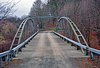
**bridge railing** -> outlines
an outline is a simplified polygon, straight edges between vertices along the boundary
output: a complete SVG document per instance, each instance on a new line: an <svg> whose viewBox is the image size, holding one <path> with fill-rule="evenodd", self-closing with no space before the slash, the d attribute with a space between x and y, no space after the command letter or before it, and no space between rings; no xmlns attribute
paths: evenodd
<svg viewBox="0 0 100 68"><path fill-rule="evenodd" d="M25 45L29 42L30 42L31 39L35 36L36 36L39 31L38 31L35 33L23 42L11 50L16 51Z"/></svg>
<svg viewBox="0 0 100 68"><path fill-rule="evenodd" d="M17 46L10 50L0 53L0 68L2 68L3 64L2 66L2 59L3 57L8 59L5 61L8 63L11 59L12 57L15 53L16 52L21 48L27 44L30 40L36 36L39 31L38 31L35 33L23 42Z"/></svg>
<svg viewBox="0 0 100 68"><path fill-rule="evenodd" d="M94 54L98 55L97 56L96 60L98 63L99 57L98 57L100 54L100 50L99 50L89 47L77 42L70 39L56 32L53 33L65 40L76 45L77 46L81 47L81 48L85 49L85 54L83 55L86 55L89 51L90 53L90 57L93 61L94 59Z"/></svg>

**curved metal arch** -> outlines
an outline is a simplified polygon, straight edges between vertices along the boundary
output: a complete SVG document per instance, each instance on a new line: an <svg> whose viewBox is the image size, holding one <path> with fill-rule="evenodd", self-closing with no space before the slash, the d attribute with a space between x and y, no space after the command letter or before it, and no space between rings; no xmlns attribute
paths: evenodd
<svg viewBox="0 0 100 68"><path fill-rule="evenodd" d="M15 35L11 44L10 51L13 47L14 45L14 47L17 46L19 43L20 45L20 43L22 36L25 26L28 22L30 19L32 24L33 24L33 20L31 18L27 18L23 20L18 29ZM18 39L18 43L16 44L15 45L15 40Z"/></svg>
<svg viewBox="0 0 100 68"><path fill-rule="evenodd" d="M79 29L76 25L70 18L66 17L62 17L59 19L58 20L57 26L59 23L59 22L63 19L67 21L71 27L76 37L78 42L82 44L81 41L82 38L84 45L87 45L85 46L89 47L88 44L85 39L83 35ZM83 49L81 47L82 52L85 53ZM81 40L80 38L81 36Z"/></svg>

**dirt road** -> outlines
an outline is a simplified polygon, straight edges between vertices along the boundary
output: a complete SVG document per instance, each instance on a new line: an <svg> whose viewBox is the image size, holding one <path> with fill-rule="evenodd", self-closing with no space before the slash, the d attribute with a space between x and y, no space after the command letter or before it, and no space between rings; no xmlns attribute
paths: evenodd
<svg viewBox="0 0 100 68"><path fill-rule="evenodd" d="M50 32L43 32L39 33L27 46L26 44L26 48L23 48L21 53L18 54L17 59L19 59L23 61L19 64L13 64L8 68L78 68L75 64L71 59L74 58L82 57L83 56L81 52L82 51L77 51L75 47L73 47L68 43L62 40L57 36Z"/></svg>

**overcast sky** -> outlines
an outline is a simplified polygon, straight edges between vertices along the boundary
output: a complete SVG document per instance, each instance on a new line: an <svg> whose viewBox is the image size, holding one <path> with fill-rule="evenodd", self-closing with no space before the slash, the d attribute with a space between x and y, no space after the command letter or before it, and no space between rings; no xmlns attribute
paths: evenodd
<svg viewBox="0 0 100 68"><path fill-rule="evenodd" d="M18 10L13 14L19 17L23 16L24 15L28 15L28 13L29 13L32 6L32 4L37 0L21 0L14 8ZM12 0L0 0L0 2L3 2L10 1ZM14 0L14 2L18 2L20 0ZM44 2L47 0L42 0Z"/></svg>

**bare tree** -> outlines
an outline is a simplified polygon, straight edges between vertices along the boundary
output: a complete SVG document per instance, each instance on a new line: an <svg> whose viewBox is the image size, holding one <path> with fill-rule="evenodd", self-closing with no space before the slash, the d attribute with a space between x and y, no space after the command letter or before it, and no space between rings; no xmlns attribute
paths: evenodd
<svg viewBox="0 0 100 68"><path fill-rule="evenodd" d="M15 3L13 2L14 0L10 1L0 3L0 18L3 19L13 14L16 10L15 8L14 10L15 5L19 3L21 0L19 0L19 1Z"/></svg>
<svg viewBox="0 0 100 68"><path fill-rule="evenodd" d="M95 30L97 35L98 41L99 46L100 44L100 0L93 0L92 3L92 7L93 11L92 9L93 13L92 11L93 18L95 19L94 23L95 21L95 27L94 32Z"/></svg>

